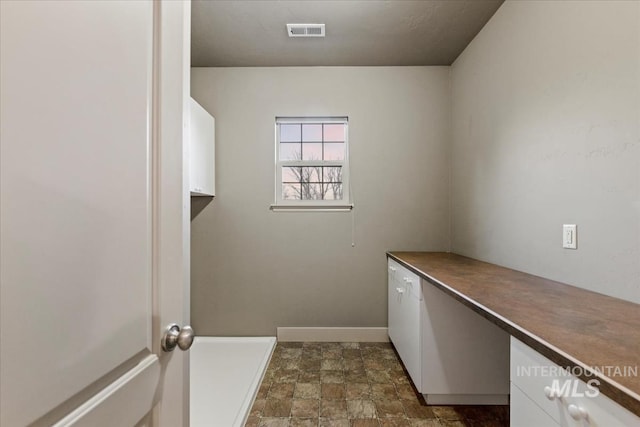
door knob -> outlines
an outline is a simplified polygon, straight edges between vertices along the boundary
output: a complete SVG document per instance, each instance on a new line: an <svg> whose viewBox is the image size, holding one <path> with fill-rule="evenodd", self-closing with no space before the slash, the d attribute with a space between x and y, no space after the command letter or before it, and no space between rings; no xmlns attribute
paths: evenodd
<svg viewBox="0 0 640 427"><path fill-rule="evenodd" d="M195 335L194 330L189 326L185 326L181 329L177 324L173 323L168 325L164 332L161 340L161 344L163 351L170 352L174 350L177 345L183 351L188 350L192 345Z"/></svg>

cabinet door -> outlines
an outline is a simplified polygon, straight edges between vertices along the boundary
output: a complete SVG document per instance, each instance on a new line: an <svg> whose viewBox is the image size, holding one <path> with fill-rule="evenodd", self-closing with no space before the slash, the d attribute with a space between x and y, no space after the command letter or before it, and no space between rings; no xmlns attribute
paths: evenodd
<svg viewBox="0 0 640 427"><path fill-rule="evenodd" d="M200 105L195 100L191 99L190 116L190 185L191 195L198 196L215 196L215 119Z"/></svg>
<svg viewBox="0 0 640 427"><path fill-rule="evenodd" d="M420 281L418 277L392 260L389 260L389 284L388 288L389 302L389 335L404 365L417 388L421 388L420 303L419 294L416 290L420 288Z"/></svg>
<svg viewBox="0 0 640 427"><path fill-rule="evenodd" d="M560 425L536 404L525 395L517 386L512 383L511 388L510 413L510 427L552 427Z"/></svg>
<svg viewBox="0 0 640 427"><path fill-rule="evenodd" d="M397 341L400 327L399 315L400 311L399 307L398 294L396 283L396 277L398 273L396 264L389 260L388 263L388 334L391 341L395 343Z"/></svg>

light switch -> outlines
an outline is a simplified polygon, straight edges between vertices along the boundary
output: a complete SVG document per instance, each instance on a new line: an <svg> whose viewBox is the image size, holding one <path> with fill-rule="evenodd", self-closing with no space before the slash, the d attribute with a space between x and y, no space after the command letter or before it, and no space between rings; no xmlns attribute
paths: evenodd
<svg viewBox="0 0 640 427"><path fill-rule="evenodd" d="M577 249L577 226L574 224L563 224L563 248L570 249Z"/></svg>

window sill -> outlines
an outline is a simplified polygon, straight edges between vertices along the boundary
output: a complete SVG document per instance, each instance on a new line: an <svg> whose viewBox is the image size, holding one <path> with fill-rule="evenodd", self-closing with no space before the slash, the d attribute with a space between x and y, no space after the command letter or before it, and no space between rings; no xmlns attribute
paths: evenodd
<svg viewBox="0 0 640 427"><path fill-rule="evenodd" d="M306 204L302 205L278 205L272 204L269 209L275 212L349 212L354 208L353 204L339 205L310 205Z"/></svg>

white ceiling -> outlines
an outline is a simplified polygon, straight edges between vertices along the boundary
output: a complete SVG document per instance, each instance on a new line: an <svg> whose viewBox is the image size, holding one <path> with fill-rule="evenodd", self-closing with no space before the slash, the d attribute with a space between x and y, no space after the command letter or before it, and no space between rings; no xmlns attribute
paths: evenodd
<svg viewBox="0 0 640 427"><path fill-rule="evenodd" d="M424 0L420 1L382 0L195 0L192 4L192 66L230 67L235 66L341 66L414 65L450 65L464 49L501 5L504 0ZM285 23L326 23L326 38L288 38Z"/></svg>

